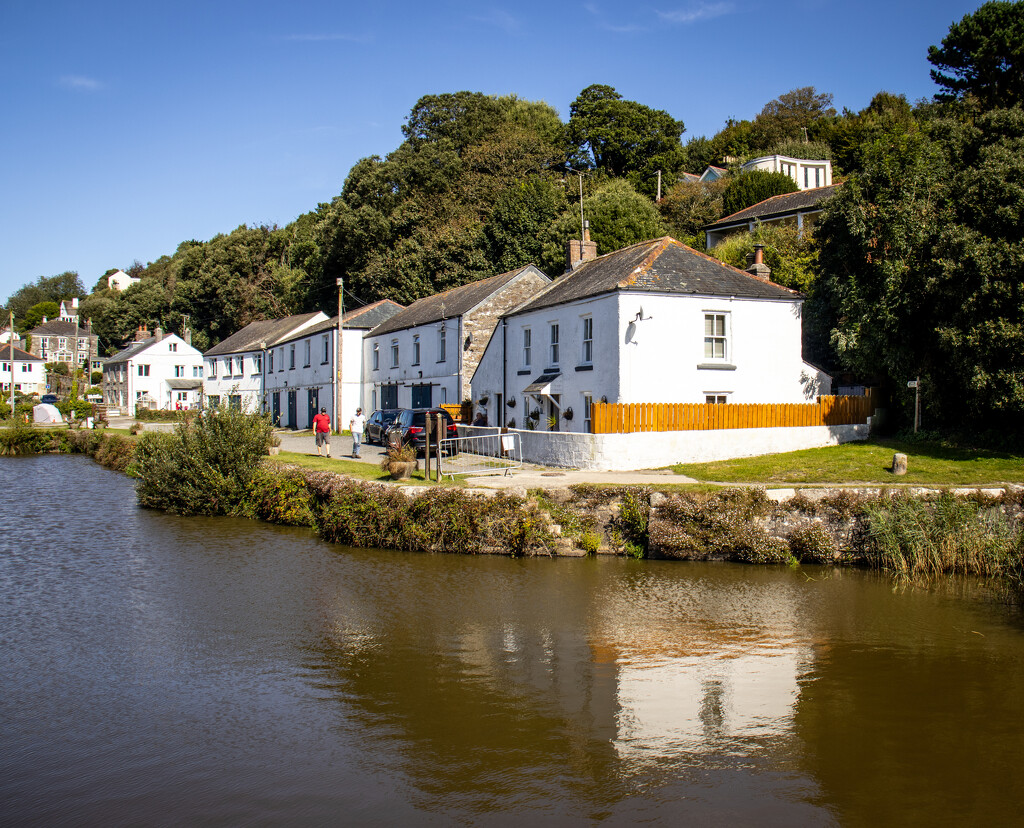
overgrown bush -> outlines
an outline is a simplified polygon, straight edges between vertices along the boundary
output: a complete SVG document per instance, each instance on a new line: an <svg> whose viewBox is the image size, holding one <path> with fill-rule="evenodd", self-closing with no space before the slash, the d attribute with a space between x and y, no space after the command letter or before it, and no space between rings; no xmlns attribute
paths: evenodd
<svg viewBox="0 0 1024 828"><path fill-rule="evenodd" d="M135 457L137 442L118 434L103 434L99 444L94 455L94 459L103 466L122 473L128 473Z"/></svg>
<svg viewBox="0 0 1024 828"><path fill-rule="evenodd" d="M139 439L135 463L140 478L137 494L140 505L185 515L210 515L235 513L240 510L249 484L263 456L267 455L271 434L270 417L223 407L180 422L172 434L147 432Z"/></svg>
<svg viewBox="0 0 1024 828"><path fill-rule="evenodd" d="M795 559L802 563L833 563L838 550L837 545L831 534L820 523L813 523L808 526L796 529L789 535L789 542L790 552Z"/></svg>
<svg viewBox="0 0 1024 828"><path fill-rule="evenodd" d="M58 429L35 428L23 423L16 423L14 427L0 430L0 456L11 456L46 453L63 450L66 445L65 436L68 432Z"/></svg>
<svg viewBox="0 0 1024 828"><path fill-rule="evenodd" d="M288 469L277 466L260 466L253 475L248 484L242 511L247 516L273 523L300 526L314 526L313 496L308 487L305 474L296 469Z"/></svg>

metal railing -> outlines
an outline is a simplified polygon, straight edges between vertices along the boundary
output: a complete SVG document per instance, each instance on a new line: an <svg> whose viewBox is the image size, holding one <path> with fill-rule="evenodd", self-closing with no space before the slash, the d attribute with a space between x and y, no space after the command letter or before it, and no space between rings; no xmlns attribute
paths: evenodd
<svg viewBox="0 0 1024 828"><path fill-rule="evenodd" d="M519 433L501 433L497 430L486 429L486 433L463 436L441 440L441 475L453 478L457 475L484 475L495 474L508 475L514 470L522 467L522 451Z"/></svg>

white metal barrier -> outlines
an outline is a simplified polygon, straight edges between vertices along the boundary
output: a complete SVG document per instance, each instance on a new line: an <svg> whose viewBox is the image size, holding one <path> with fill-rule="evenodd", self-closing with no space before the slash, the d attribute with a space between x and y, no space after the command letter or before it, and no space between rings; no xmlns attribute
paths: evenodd
<svg viewBox="0 0 1024 828"><path fill-rule="evenodd" d="M513 432L507 433L491 433L446 439L441 441L441 473L445 476L467 475L510 474L512 470L522 467L522 450L519 434Z"/></svg>

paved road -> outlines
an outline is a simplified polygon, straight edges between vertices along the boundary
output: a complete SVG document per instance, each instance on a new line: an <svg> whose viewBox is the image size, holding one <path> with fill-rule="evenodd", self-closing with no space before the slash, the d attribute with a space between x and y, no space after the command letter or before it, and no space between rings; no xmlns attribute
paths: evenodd
<svg viewBox="0 0 1024 828"><path fill-rule="evenodd" d="M580 483L589 483L607 485L651 485L659 483L690 483L695 481L690 478L659 470L627 472L603 472L557 469L531 464L525 465L508 475L492 475L467 477L467 484L474 488L497 489L518 487L531 488L561 488ZM282 450L316 456L316 449L312 431L278 431ZM331 439L332 456L351 460L351 437L333 435ZM363 444L359 462L377 465L385 453L380 446Z"/></svg>

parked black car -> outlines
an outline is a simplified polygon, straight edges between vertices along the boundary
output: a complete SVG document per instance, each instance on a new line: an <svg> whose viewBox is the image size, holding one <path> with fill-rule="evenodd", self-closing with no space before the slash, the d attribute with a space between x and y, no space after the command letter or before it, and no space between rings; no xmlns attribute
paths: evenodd
<svg viewBox="0 0 1024 828"><path fill-rule="evenodd" d="M445 432L441 439L454 438L458 436L456 424L449 413L443 409L400 409L392 425L387 429L385 438L388 445L392 445L399 442L403 445L411 445L415 447L418 453L424 452L426 444L426 416L428 412L441 415L443 419Z"/></svg>
<svg viewBox="0 0 1024 828"><path fill-rule="evenodd" d="M401 409L388 409L384 410L378 409L373 412L367 420L364 427L364 439L367 444L375 444L384 445L385 433L394 422Z"/></svg>
<svg viewBox="0 0 1024 828"><path fill-rule="evenodd" d="M56 405L58 402L58 397L53 394L44 394L41 398L40 402L43 404L49 404Z"/></svg>

